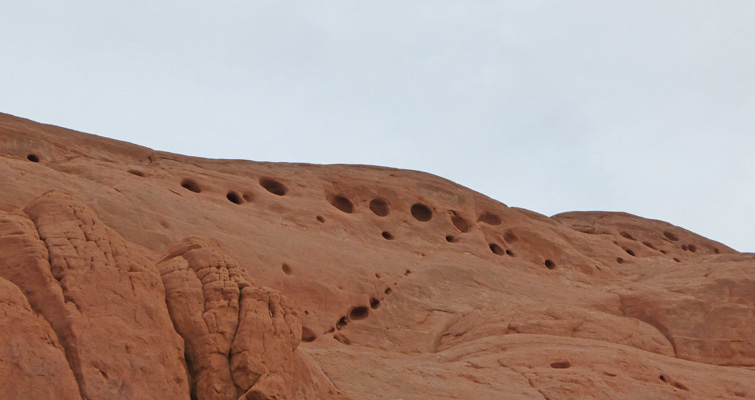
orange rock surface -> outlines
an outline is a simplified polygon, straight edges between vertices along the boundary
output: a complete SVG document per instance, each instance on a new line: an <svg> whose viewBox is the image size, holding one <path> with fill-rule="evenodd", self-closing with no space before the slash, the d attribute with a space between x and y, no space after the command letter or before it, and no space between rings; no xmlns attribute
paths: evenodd
<svg viewBox="0 0 755 400"><path fill-rule="evenodd" d="M358 165L315 165L203 159L176 155L0 114L0 399L278 399L755 399L755 257L667 223L622 213L572 212L549 217L506 205L454 183L426 173Z"/></svg>

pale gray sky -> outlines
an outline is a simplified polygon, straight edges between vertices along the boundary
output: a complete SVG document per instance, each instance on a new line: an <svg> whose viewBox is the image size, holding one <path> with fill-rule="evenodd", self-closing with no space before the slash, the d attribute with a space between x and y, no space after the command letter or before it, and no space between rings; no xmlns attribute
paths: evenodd
<svg viewBox="0 0 755 400"><path fill-rule="evenodd" d="M742 251L755 251L755 0L546 1L121 1L7 1L0 5L0 111L36 120L178 153L205 157L321 163L360 163L421 170L443 176L509 204L549 214L573 210L624 211L677 224Z"/></svg>

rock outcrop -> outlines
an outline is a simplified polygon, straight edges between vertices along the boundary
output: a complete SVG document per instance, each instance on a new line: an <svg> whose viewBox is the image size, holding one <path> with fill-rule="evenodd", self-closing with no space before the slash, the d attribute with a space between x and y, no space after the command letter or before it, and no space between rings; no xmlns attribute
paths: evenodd
<svg viewBox="0 0 755 400"><path fill-rule="evenodd" d="M623 213L573 212L550 217L506 205L444 179L419 172L364 166L283 164L201 159L166 153L0 114L0 398L27 399L406 399L755 399L755 258L671 224Z"/></svg>
<svg viewBox="0 0 755 400"><path fill-rule="evenodd" d="M183 345L173 328L164 305L164 294L159 275L153 264L146 259L142 251L127 242L111 229L105 226L91 209L79 200L64 192L48 192L29 204L24 210L28 217L7 212L0 220L0 274L21 288L34 310L44 317L61 342L82 397L86 399L119 397L132 398L155 396L166 398L181 398L189 395L186 374L182 371Z"/></svg>
<svg viewBox="0 0 755 400"><path fill-rule="evenodd" d="M72 400L81 399L76 381L65 357L63 350L48 323L42 318L34 313L20 289L7 280L0 278L0 320L2 324L0 331L0 398L5 399L23 398Z"/></svg>
<svg viewBox="0 0 755 400"><path fill-rule="evenodd" d="M294 354L301 337L301 323L291 300L275 290L258 287L233 258L224 254L217 246L200 238L188 238L171 250L158 264L166 289L166 301L176 329L184 339L187 347L186 353L194 381L194 390L198 400L235 399L240 395L250 399L260 398L283 399L292 397L292 381L295 363Z"/></svg>

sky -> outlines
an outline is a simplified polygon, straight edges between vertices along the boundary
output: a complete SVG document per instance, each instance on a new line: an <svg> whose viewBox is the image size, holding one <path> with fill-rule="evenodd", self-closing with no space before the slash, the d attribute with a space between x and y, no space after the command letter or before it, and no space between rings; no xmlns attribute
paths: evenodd
<svg viewBox="0 0 755 400"><path fill-rule="evenodd" d="M622 211L670 222L740 250L755 252L755 0L517 1L357 1L163 1L32 1L5 1L0 7L0 112L122 140L165 151L203 157L328 164L369 164L424 171L447 178L508 204L549 215L574 210Z"/></svg>

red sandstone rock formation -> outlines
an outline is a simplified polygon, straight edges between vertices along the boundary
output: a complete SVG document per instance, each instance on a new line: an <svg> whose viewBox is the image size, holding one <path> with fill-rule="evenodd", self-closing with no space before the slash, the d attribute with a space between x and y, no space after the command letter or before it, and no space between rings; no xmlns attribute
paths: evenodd
<svg viewBox="0 0 755 400"><path fill-rule="evenodd" d="M623 213L567 213L549 217L503 204L441 178L418 172L363 166L328 166L200 159L166 153L0 114L0 399L544 399L755 399L755 258L675 226Z"/></svg>
<svg viewBox="0 0 755 400"><path fill-rule="evenodd" d="M194 391L200 399L234 399L247 392L246 398L254 398L252 392L275 398L291 398L293 374L295 364L294 353L301 338L301 322L290 299L273 289L255 287L252 280L239 265L237 261L226 255L215 245L199 238L189 238L171 250L158 264L166 289L166 302L175 327L187 345L186 352L192 374L195 378Z"/></svg>

